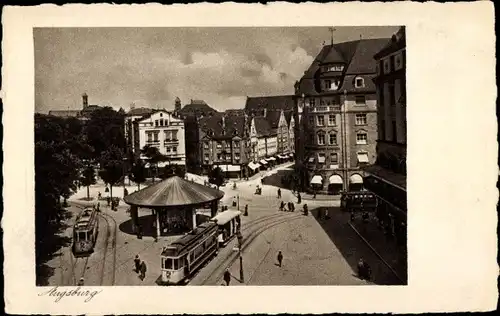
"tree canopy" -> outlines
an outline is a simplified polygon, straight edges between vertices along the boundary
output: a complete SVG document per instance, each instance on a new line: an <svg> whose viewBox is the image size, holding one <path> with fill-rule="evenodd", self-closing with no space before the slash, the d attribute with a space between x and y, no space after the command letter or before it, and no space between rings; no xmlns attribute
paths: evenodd
<svg viewBox="0 0 500 316"><path fill-rule="evenodd" d="M225 177L224 173L220 167L217 167L209 171L208 177L209 183L211 183L217 185L217 187L220 187L223 183L224 185Z"/></svg>
<svg viewBox="0 0 500 316"><path fill-rule="evenodd" d="M130 176L131 180L137 184L138 185L138 189L140 189L140 184L145 182L146 180L146 169L144 164L141 160L137 160L133 165L131 169Z"/></svg>
<svg viewBox="0 0 500 316"><path fill-rule="evenodd" d="M110 194L112 198L112 186L116 184L124 175L124 168L123 151L119 148L117 146L111 145L107 150L102 153L100 161L101 170L99 172L100 177L102 178L104 182L110 185Z"/></svg>
<svg viewBox="0 0 500 316"><path fill-rule="evenodd" d="M91 112L90 118L85 125L85 134L87 138L87 143L94 148L94 158L99 159L105 151L113 145L123 150L125 149L124 123L124 114L116 111L109 107L105 107Z"/></svg>

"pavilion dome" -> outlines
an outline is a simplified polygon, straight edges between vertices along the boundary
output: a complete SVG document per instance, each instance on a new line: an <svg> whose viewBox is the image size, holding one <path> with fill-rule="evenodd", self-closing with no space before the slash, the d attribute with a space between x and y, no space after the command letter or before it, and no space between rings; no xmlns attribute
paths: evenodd
<svg viewBox="0 0 500 316"><path fill-rule="evenodd" d="M164 207L187 206L199 205L211 202L220 199L224 196L224 192L213 188L196 183L188 181L177 176L173 176L162 181L135 192L125 197L124 200L127 204L142 207Z"/></svg>

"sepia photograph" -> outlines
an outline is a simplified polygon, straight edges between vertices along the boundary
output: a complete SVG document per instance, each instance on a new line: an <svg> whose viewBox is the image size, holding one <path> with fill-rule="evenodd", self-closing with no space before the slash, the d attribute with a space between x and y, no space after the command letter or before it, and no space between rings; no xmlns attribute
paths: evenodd
<svg viewBox="0 0 500 316"><path fill-rule="evenodd" d="M496 104L495 41L493 3L405 3L312 3L128 5L92 4L5 6L2 11L3 193L4 214L2 218L6 312L10 314L96 315L147 314L258 314L403 313L482 311L494 309L498 301L498 221L499 177Z"/></svg>
<svg viewBox="0 0 500 316"><path fill-rule="evenodd" d="M35 28L35 188L36 284L53 286L252 285L407 285L406 190L406 43L404 26L225 28Z"/></svg>

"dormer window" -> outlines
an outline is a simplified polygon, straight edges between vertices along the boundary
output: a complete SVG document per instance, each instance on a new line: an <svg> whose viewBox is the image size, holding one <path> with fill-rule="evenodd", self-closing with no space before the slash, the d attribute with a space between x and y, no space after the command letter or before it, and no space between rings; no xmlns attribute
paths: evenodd
<svg viewBox="0 0 500 316"><path fill-rule="evenodd" d="M355 78L355 87L358 88L363 88L365 86L364 81L364 79L359 77L357 78Z"/></svg>

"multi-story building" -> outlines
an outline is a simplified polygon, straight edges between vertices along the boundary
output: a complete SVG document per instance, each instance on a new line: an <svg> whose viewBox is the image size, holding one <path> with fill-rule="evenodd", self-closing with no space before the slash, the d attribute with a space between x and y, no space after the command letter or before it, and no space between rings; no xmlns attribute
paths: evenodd
<svg viewBox="0 0 500 316"><path fill-rule="evenodd" d="M362 39L355 41L325 45L304 75L295 85L297 127L295 131L296 139L297 164L303 188L312 191L336 194L341 190L358 189L363 185L363 166L375 160L375 153L377 129L377 102L375 86L372 80L376 74L376 64L372 57L377 52L385 45L388 39Z"/></svg>
<svg viewBox="0 0 500 316"><path fill-rule="evenodd" d="M218 112L207 104L204 100L191 100L189 104L187 104L183 107L179 98L176 98L175 103L175 116L184 120L185 126L185 132L187 159L186 166L188 171L195 173L200 173L203 163L202 156L200 152L200 145L199 141L201 136L199 133L200 130L199 119Z"/></svg>
<svg viewBox="0 0 500 316"><path fill-rule="evenodd" d="M264 117L267 122L267 126L264 122L257 122L260 131L255 132L260 135L261 139L272 134L276 133L276 149L275 154L285 157L286 155L293 156L295 147L294 132L290 133L290 126L296 124L293 117L294 103L294 95L285 95L281 96L248 97L245 106L245 111L248 115L256 117ZM272 147L274 143L274 139L269 139L270 146ZM273 150L267 150L268 155Z"/></svg>
<svg viewBox="0 0 500 316"><path fill-rule="evenodd" d="M127 152L128 152L127 158L134 159L132 158L137 158L140 156L141 150L139 138L139 128L138 123L142 118L152 114L155 110L148 108L141 107L136 109L134 105L131 105L130 111L125 114L124 126L125 130L124 132L126 143Z"/></svg>
<svg viewBox="0 0 500 316"><path fill-rule="evenodd" d="M142 117L142 118L136 121L138 129L139 148L143 149L146 145L158 148L160 153L164 155L167 159L166 164L186 165L186 152L185 133L184 120L174 117L171 113L164 110L157 110L150 114Z"/></svg>
<svg viewBox="0 0 500 316"><path fill-rule="evenodd" d="M55 116L65 118L74 117L84 121L89 120L92 113L94 111L103 108L97 105L89 105L88 102L88 96L85 92L82 96L82 109L80 110L53 110L49 111L48 115Z"/></svg>
<svg viewBox="0 0 500 316"><path fill-rule="evenodd" d="M388 224L394 235L406 238L406 223L407 203L406 180L406 152L407 148L406 115L406 51L405 28L401 27L391 40L387 42L385 47L374 55L377 65L377 75L374 80L377 88L378 102L378 125L377 156L376 163L365 168L366 174L364 180L366 188L376 194L379 198L378 217Z"/></svg>
<svg viewBox="0 0 500 316"><path fill-rule="evenodd" d="M212 169L217 166L230 177L244 177L248 175L247 166L249 162L249 141L250 137L249 128L248 117L239 115L225 115L222 113L211 113L207 116L198 119L200 140L199 141L200 147L198 151L201 154L199 159L202 163L202 169L203 173L207 173Z"/></svg>

